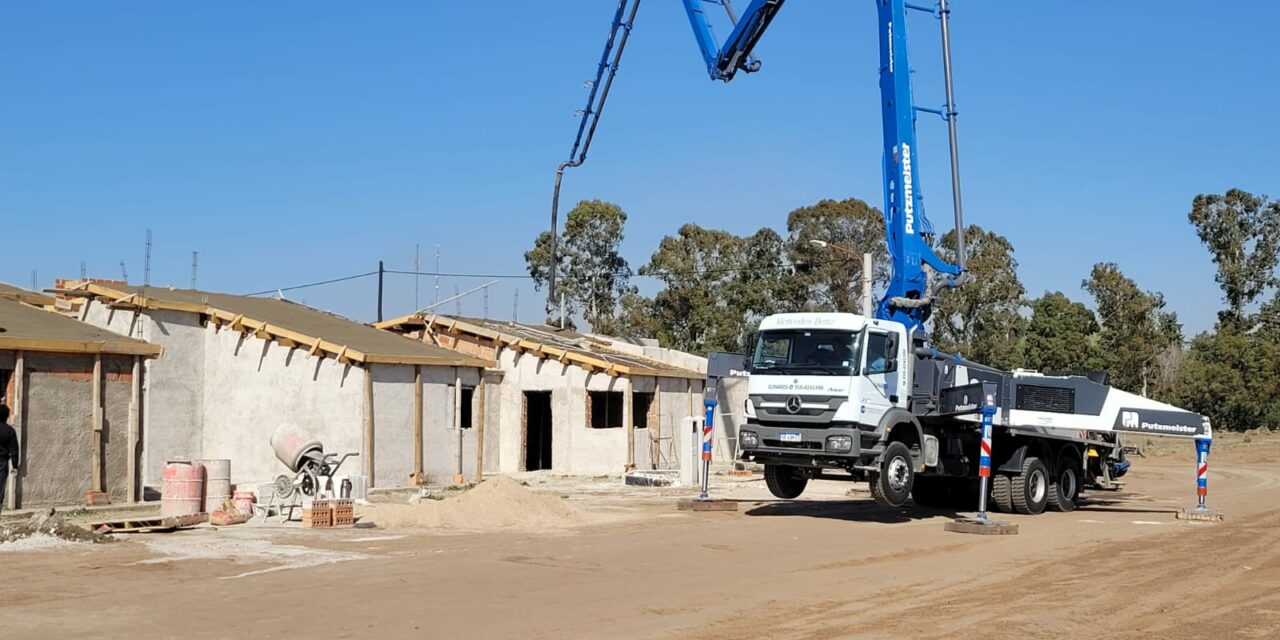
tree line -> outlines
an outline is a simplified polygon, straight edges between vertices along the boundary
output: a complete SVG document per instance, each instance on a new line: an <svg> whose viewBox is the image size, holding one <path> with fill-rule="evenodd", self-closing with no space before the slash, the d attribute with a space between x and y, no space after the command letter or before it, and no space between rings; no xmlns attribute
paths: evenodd
<svg viewBox="0 0 1280 640"><path fill-rule="evenodd" d="M1280 296L1276 274L1280 245L1280 201L1234 189L1193 198L1187 217L1212 258L1224 305L1213 328L1188 339L1175 313L1167 310L1162 293L1145 290L1114 263L1098 263L1080 282L1080 290L1092 303L1091 307L1060 290L1030 298L1019 277L1014 247L1006 237L974 225L964 229L972 281L962 288L938 295L927 328L936 347L1002 369L1026 368L1052 374L1108 371L1112 386L1166 401L1210 416L1218 428L1248 429L1280 423ZM569 318L579 318L599 334L656 338L665 346L695 353L742 350L761 318L774 313L804 311L859 311L863 252L873 253L873 283L881 291L889 276L881 211L859 199L824 200L788 213L784 235L767 226L746 237L689 223L661 241L646 263L634 271L620 253L627 215L618 205L598 200L582 200L569 214L558 239L557 280ZM550 272L550 232L543 232L524 257L537 288L545 288ZM940 256L955 262L955 230L936 240ZM656 278L661 286L653 296L642 295L632 281L636 275ZM549 304L548 318L560 313Z"/></svg>

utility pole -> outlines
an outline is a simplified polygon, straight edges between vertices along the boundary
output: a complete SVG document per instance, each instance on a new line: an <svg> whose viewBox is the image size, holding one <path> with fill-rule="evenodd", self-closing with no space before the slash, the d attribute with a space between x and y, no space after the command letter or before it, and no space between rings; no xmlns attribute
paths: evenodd
<svg viewBox="0 0 1280 640"><path fill-rule="evenodd" d="M31 284L30 291L37 291L37 285L38 275L37 270L33 269L31 272Z"/></svg>
<svg viewBox="0 0 1280 640"><path fill-rule="evenodd" d="M123 282L128 283L128 275L125 262L122 259L119 263L121 273L121 277Z"/></svg>
<svg viewBox="0 0 1280 640"><path fill-rule="evenodd" d="M87 278L87 266L86 261L82 260L80 262L80 280L84 282Z"/></svg>
<svg viewBox="0 0 1280 640"><path fill-rule="evenodd" d="M385 270L383 261L379 259L378 268L377 303L377 309L376 313L377 321L380 322L383 320L383 304L384 282L384 276Z"/></svg>
<svg viewBox="0 0 1280 640"><path fill-rule="evenodd" d="M462 314L462 306L460 290L457 284L455 284L456 311L456 316L461 318Z"/></svg>
<svg viewBox="0 0 1280 640"><path fill-rule="evenodd" d="M415 286L414 293L414 309L418 309L421 308L419 303L420 281L420 243L415 243L414 266L414 273L415 271L414 282Z"/></svg>
<svg viewBox="0 0 1280 640"><path fill-rule="evenodd" d="M198 251L193 251L192 254L191 277L190 282L190 288L194 290L197 286L198 258Z"/></svg>
<svg viewBox="0 0 1280 640"><path fill-rule="evenodd" d="M517 287L514 291L513 300L513 313L511 322L514 324L517 322L518 316L518 310L519 290Z"/></svg>
<svg viewBox="0 0 1280 640"><path fill-rule="evenodd" d="M436 247L435 274L434 279L435 296L433 302L438 304L440 295L439 288L440 256L440 246L437 242Z"/></svg>
<svg viewBox="0 0 1280 640"><path fill-rule="evenodd" d="M149 286L150 282L150 268L152 244L152 231L147 229L145 239L144 272L144 286Z"/></svg>

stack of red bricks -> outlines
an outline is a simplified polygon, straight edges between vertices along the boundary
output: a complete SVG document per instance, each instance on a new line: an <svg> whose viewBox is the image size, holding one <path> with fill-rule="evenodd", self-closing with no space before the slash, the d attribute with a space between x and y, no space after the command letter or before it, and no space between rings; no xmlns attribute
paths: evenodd
<svg viewBox="0 0 1280 640"><path fill-rule="evenodd" d="M354 500L348 499L339 499L330 501L333 506L333 526L337 527L350 526L354 526Z"/></svg>
<svg viewBox="0 0 1280 640"><path fill-rule="evenodd" d="M302 526L305 528L329 528L333 526L334 509L330 500L313 500L309 506L304 504L303 511Z"/></svg>
<svg viewBox="0 0 1280 640"><path fill-rule="evenodd" d="M349 526L354 526L354 500L346 499L326 499L324 500L313 500L309 507L304 505L302 524L304 528L325 528Z"/></svg>

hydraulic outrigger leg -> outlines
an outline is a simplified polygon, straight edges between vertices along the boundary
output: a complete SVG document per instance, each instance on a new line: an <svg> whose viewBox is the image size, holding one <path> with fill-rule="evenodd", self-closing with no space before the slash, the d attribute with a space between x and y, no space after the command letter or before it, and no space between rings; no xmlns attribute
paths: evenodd
<svg viewBox="0 0 1280 640"><path fill-rule="evenodd" d="M1199 438L1195 440L1197 455L1197 506L1192 509L1184 508L1177 513L1177 519L1214 522L1223 520L1223 514L1217 510L1206 507L1208 458L1211 444L1211 440L1207 438Z"/></svg>
<svg viewBox="0 0 1280 640"><path fill-rule="evenodd" d="M1018 533L1018 525L1002 521L990 519L986 513L988 490L991 473L993 420L996 412L995 385L991 383L985 383L981 411L981 436L979 458L980 491L978 513L973 517L959 517L945 525L945 530L955 532L988 535L1005 535Z"/></svg>

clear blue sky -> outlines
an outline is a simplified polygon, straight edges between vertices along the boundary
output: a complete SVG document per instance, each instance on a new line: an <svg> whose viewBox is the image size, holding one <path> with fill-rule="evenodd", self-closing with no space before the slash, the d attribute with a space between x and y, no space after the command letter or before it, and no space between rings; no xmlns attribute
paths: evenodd
<svg viewBox="0 0 1280 640"><path fill-rule="evenodd" d="M383 258L390 268L411 268L415 243L421 243L424 270L433 267L436 242L446 271L524 273L522 253L547 223L554 166L567 155L586 79L592 75L615 2L413 1L362 3L307 0L290 2L9 2L0 7L0 202L4 225L0 280L28 285L34 268L42 288L59 276L77 277L83 259L94 277L117 277L123 259L134 282L142 279L144 230L154 230L151 283L188 285L192 250L200 251L200 288L242 293L369 271ZM1193 195L1239 187L1257 192L1280 192L1280 123L1271 112L1280 99L1274 29L1280 10L1274 2L1207 3L1097 2L1068 3L955 0L953 29L967 219L1011 238L1030 295L1057 288L1081 300L1080 281L1097 261L1116 261L1145 288L1162 291L1192 333L1209 327L1221 302L1210 261L1185 218ZM631 215L623 252L635 267L644 263L660 239L688 221L741 233L783 225L787 211L823 198L858 197L881 204L876 32L871 1L795 0L784 8L759 48L765 70L725 85L707 80L680 2L645 1L590 160L566 177L565 202L596 196L619 203ZM936 225L949 228L944 128L939 120L921 119L921 177ZM919 16L912 24L918 102L941 103L935 20ZM374 314L372 279L295 292L294 299L364 319ZM387 315L412 310L413 279L397 276L388 282ZM515 284L503 281L489 296L490 314L509 318ZM539 318L540 296L521 284L521 318ZM481 281L445 278L441 297ZM434 299L433 281L422 278L421 301ZM463 305L467 314L482 312L478 295Z"/></svg>

